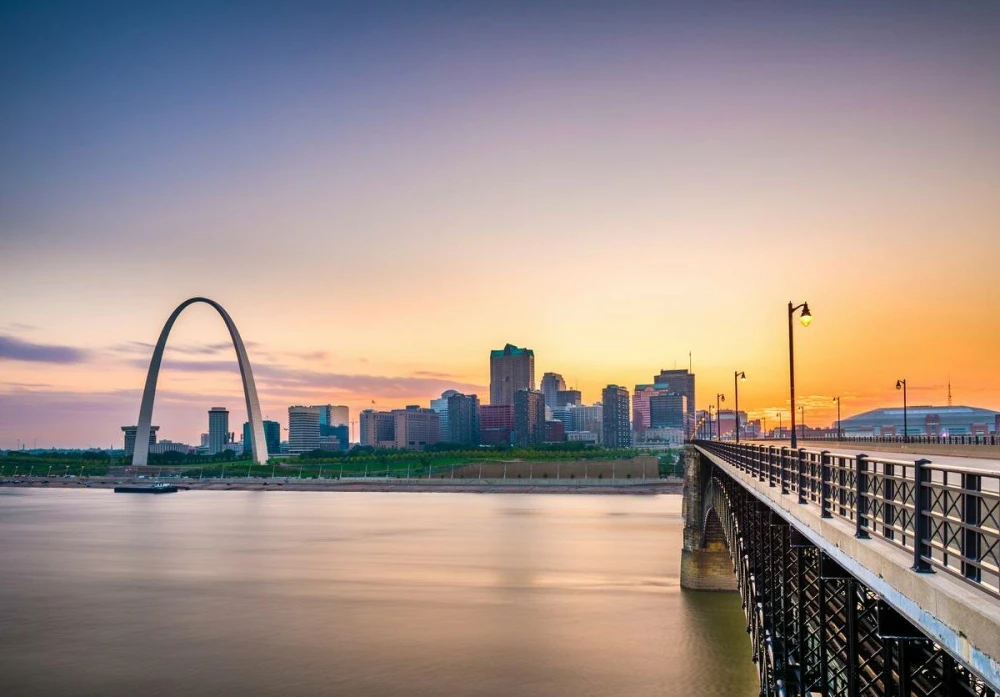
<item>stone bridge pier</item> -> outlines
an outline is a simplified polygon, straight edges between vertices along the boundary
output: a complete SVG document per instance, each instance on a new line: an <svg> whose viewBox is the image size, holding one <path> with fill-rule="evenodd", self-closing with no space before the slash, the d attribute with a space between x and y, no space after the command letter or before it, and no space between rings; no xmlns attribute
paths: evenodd
<svg viewBox="0 0 1000 697"><path fill-rule="evenodd" d="M711 465L694 446L685 446L682 452L685 476L682 513L684 520L683 543L680 580L682 588L696 590L734 592L738 590L732 559L728 549L720 518L713 506Z"/></svg>

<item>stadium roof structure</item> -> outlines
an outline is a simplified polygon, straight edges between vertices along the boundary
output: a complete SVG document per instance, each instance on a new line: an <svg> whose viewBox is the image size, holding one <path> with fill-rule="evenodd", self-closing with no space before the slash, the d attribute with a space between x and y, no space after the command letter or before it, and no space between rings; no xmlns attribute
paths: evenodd
<svg viewBox="0 0 1000 697"><path fill-rule="evenodd" d="M995 430L998 416L1000 412L984 408L965 406L946 406L917 405L906 408L909 433L924 433L926 424L934 422L937 432L958 435L970 433L972 425L986 425L988 429ZM870 431L888 427L902 429L904 422L904 411L901 406L897 407L875 409L843 419L841 426L845 433Z"/></svg>

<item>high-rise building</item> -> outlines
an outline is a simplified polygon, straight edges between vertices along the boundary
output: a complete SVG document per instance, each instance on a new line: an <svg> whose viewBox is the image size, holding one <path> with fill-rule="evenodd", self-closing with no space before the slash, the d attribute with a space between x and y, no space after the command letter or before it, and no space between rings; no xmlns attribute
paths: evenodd
<svg viewBox="0 0 1000 697"><path fill-rule="evenodd" d="M603 445L607 448L631 447L631 434L629 404L629 394L626 388L616 385L609 385L602 391L603 403Z"/></svg>
<svg viewBox="0 0 1000 697"><path fill-rule="evenodd" d="M603 442L603 405L599 403L594 405L567 406L569 421L567 432L589 432L595 434L597 443Z"/></svg>
<svg viewBox="0 0 1000 697"><path fill-rule="evenodd" d="M320 409L310 406L293 406L288 409L289 426L288 453L293 454L308 452L319 449L320 427Z"/></svg>
<svg viewBox="0 0 1000 697"><path fill-rule="evenodd" d="M427 446L440 442L439 427L439 416L433 409L423 408L416 405L412 405L402 409L393 410L392 414L394 418L394 447L398 449L423 450Z"/></svg>
<svg viewBox="0 0 1000 697"><path fill-rule="evenodd" d="M349 425L349 407L341 405L328 405L313 405L319 411L319 422L321 427L321 435L327 435L322 432L324 426L329 427L344 425Z"/></svg>
<svg viewBox="0 0 1000 697"><path fill-rule="evenodd" d="M514 393L514 443L520 446L531 446L543 443L545 436L545 402L543 393L535 390L523 389Z"/></svg>
<svg viewBox="0 0 1000 697"><path fill-rule="evenodd" d="M545 404L549 409L553 409L559 406L557 399L558 392L566 390L566 383L561 375L553 372L546 372L543 376L541 381L540 388L544 396Z"/></svg>
<svg viewBox="0 0 1000 697"><path fill-rule="evenodd" d="M264 420L262 424L267 448L269 454L278 454L280 451L280 444L281 428L278 422L268 420ZM249 422L244 422L243 427L243 453L250 453L252 450L251 445L251 430Z"/></svg>
<svg viewBox="0 0 1000 697"><path fill-rule="evenodd" d="M478 445L480 441L480 405L477 395L467 395L456 393L448 397L448 402L449 442L470 445Z"/></svg>
<svg viewBox="0 0 1000 697"><path fill-rule="evenodd" d="M226 449L226 445L230 442L229 431L229 413L227 409L223 407L213 407L208 411L209 429L208 450L209 454L214 454L219 453Z"/></svg>
<svg viewBox="0 0 1000 697"><path fill-rule="evenodd" d="M480 442L485 445L509 445L511 441L511 435L513 431L514 417L514 405L480 405Z"/></svg>
<svg viewBox="0 0 1000 697"><path fill-rule="evenodd" d="M582 404L582 393L578 390L558 390L556 397L556 408L565 406Z"/></svg>
<svg viewBox="0 0 1000 697"><path fill-rule="evenodd" d="M653 378L654 385L661 386L668 391L683 395L687 398L688 428L694 428L695 422L695 374L686 370L661 370L659 374Z"/></svg>
<svg viewBox="0 0 1000 697"><path fill-rule="evenodd" d="M490 404L495 405L514 405L514 395L518 390L527 389L534 390L535 385L534 376L534 355L531 349L521 348L508 343L503 349L491 351L490 360L491 383L490 388Z"/></svg>
<svg viewBox="0 0 1000 697"><path fill-rule="evenodd" d="M134 454L135 444L137 433L137 426L122 426L121 429L124 433L124 449L126 457ZM150 446L154 445L157 441L156 434L160 426L151 426L149 436L148 442Z"/></svg>
<svg viewBox="0 0 1000 697"><path fill-rule="evenodd" d="M442 393L441 398L430 400L430 408L438 414L439 419L440 440L447 441L451 440L449 428L449 401L450 397L460 394L455 390L449 389Z"/></svg>
<svg viewBox="0 0 1000 697"><path fill-rule="evenodd" d="M649 427L654 428L667 428L682 429L686 434L689 430L687 403L687 399L684 395L670 392L660 392L649 397Z"/></svg>
<svg viewBox="0 0 1000 697"><path fill-rule="evenodd" d="M378 411L371 409L361 411L360 418L360 433L359 437L361 445L377 448L395 448L395 418L391 412Z"/></svg>
<svg viewBox="0 0 1000 697"><path fill-rule="evenodd" d="M557 420L545 421L545 436L544 441L547 443L556 443L566 441L566 432L564 423Z"/></svg>

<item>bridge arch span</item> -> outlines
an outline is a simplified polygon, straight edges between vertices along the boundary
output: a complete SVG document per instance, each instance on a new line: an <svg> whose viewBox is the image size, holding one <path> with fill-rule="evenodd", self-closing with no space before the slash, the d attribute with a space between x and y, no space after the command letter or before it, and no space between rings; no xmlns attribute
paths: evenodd
<svg viewBox="0 0 1000 697"><path fill-rule="evenodd" d="M134 466L147 464L150 428L157 381L167 339L176 319L190 304L205 303L215 309L224 321L233 342L241 375L249 422L251 427L251 440L254 463L262 464L267 462L268 455L259 402L252 370L243 341L231 317L219 303L204 297L192 297L180 304L169 317L162 330L154 349L148 370L141 403L132 462Z"/></svg>

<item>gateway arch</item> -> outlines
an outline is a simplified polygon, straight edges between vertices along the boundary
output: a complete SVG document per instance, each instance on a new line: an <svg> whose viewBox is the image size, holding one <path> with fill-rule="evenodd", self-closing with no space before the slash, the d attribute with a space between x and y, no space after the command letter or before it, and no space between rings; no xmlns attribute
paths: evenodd
<svg viewBox="0 0 1000 697"><path fill-rule="evenodd" d="M253 460L260 465L268 461L268 454L258 397L251 367L244 344L232 319L222 306L210 299L202 297L193 297L180 304L170 316L163 328L155 347L147 374L139 415L132 465L146 465L148 459L149 437L156 386L163 354L168 336L177 317L189 306L196 303L205 303L214 308L220 315L225 323L233 342L241 375L251 433Z"/></svg>

